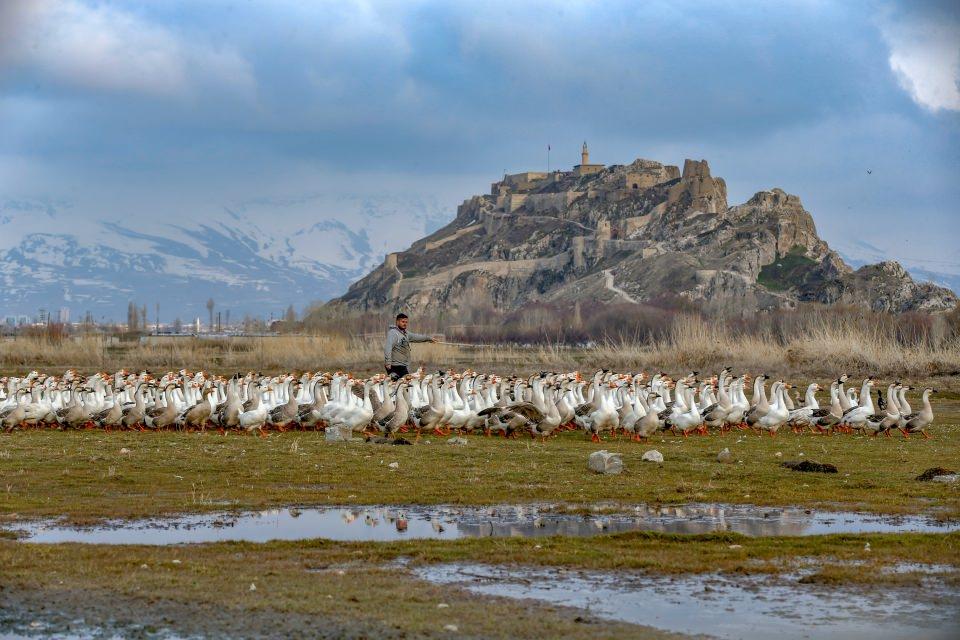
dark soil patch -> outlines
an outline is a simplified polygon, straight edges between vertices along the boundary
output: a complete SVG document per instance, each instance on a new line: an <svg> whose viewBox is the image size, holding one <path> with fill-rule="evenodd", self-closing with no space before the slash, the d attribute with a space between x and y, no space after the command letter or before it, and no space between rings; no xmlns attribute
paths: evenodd
<svg viewBox="0 0 960 640"><path fill-rule="evenodd" d="M783 467L791 469L795 471L823 473L837 473L838 469L835 465L828 463L820 463L808 460L801 461L786 461L782 463Z"/></svg>

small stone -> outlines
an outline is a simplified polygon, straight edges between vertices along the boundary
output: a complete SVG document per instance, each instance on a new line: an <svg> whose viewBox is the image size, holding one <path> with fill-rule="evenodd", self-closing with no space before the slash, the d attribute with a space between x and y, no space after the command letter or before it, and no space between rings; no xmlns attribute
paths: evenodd
<svg viewBox="0 0 960 640"><path fill-rule="evenodd" d="M869 542L867 542L866 544L865 542L864 551L866 552L870 552L871 550L871 546Z"/></svg>
<svg viewBox="0 0 960 640"><path fill-rule="evenodd" d="M734 459L729 449L730 448L725 448L717 454L717 461L721 463L727 463L725 464L733 463Z"/></svg>
<svg viewBox="0 0 960 640"><path fill-rule="evenodd" d="M656 450L647 450L642 456L642 461L654 462L659 463L663 463L664 459L663 454Z"/></svg>
<svg viewBox="0 0 960 640"><path fill-rule="evenodd" d="M386 466L390 467L388 468L394 469L398 469L399 467L399 463L397 462L392 462Z"/></svg>
<svg viewBox="0 0 960 640"><path fill-rule="evenodd" d="M467 445L468 443L467 439L459 436L454 436L447 440L447 444L461 446Z"/></svg>
<svg viewBox="0 0 960 640"><path fill-rule="evenodd" d="M728 549L734 550L735 549L741 549L742 547L742 545L736 544L732 544L728 546Z"/></svg>
<svg viewBox="0 0 960 640"><path fill-rule="evenodd" d="M341 569L336 571L336 575L341 576L347 575L345 571Z"/></svg>
<svg viewBox="0 0 960 640"><path fill-rule="evenodd" d="M458 626L453 624L448 624L443 627L444 631L457 632L458 630Z"/></svg>
<svg viewBox="0 0 960 640"><path fill-rule="evenodd" d="M40 628L42 625L42 623L38 621L32 621L29 626L32 628Z"/></svg>
<svg viewBox="0 0 960 640"><path fill-rule="evenodd" d="M141 564L140 568L143 569L148 569L148 565L146 564Z"/></svg>
<svg viewBox="0 0 960 640"><path fill-rule="evenodd" d="M350 441L352 437L352 431L349 426L330 426L325 429L325 440L329 442L339 442Z"/></svg>
<svg viewBox="0 0 960 640"><path fill-rule="evenodd" d="M952 474L948 475L942 475L932 478L932 481L941 483L945 483L950 484L957 483L960 478L957 474Z"/></svg>
<svg viewBox="0 0 960 640"><path fill-rule="evenodd" d="M590 454L588 458L588 468L596 473L605 474L620 474L623 470L622 454L617 453L611 453L606 450L599 450Z"/></svg>
<svg viewBox="0 0 960 640"><path fill-rule="evenodd" d="M542 545L538 544L534 546L534 549L542 549Z"/></svg>
<svg viewBox="0 0 960 640"><path fill-rule="evenodd" d="M174 564L181 564L181 560L177 559L173 559L172 562Z"/></svg>
<svg viewBox="0 0 960 640"><path fill-rule="evenodd" d="M783 455L782 452L778 451L773 455L778 458L782 458Z"/></svg>
<svg viewBox="0 0 960 640"><path fill-rule="evenodd" d="M131 452L130 449L123 447L125 448L121 448L119 452L121 455L125 455L130 453Z"/></svg>
<svg viewBox="0 0 960 640"><path fill-rule="evenodd" d="M250 591L256 591L256 587L255 583L250 583L249 590Z"/></svg>
<svg viewBox="0 0 960 640"><path fill-rule="evenodd" d="M436 607L440 609L449 608L449 604L445 603L439 603Z"/></svg>

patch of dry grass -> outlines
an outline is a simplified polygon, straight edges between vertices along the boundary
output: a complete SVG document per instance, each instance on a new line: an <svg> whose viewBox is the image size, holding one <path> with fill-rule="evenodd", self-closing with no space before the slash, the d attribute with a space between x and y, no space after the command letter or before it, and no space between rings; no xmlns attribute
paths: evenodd
<svg viewBox="0 0 960 640"><path fill-rule="evenodd" d="M656 341L607 340L591 347L572 347L564 344L518 345L479 345L419 344L414 347L415 360L427 369L470 368L504 374L527 374L542 370L560 370L608 368L617 370L662 369L675 372L694 369L714 372L727 365L754 373L762 371L795 380L798 376L835 376L842 372L910 380L937 378L954 387L960 371L960 337L932 330L905 338L902 327L892 322L862 322L851 316L797 315L789 331L766 328L740 329L728 322L715 322L693 315L677 316L664 336ZM382 356L380 339L331 335L311 336L247 337L224 339L182 338L106 345L99 336L55 340L39 337L0 341L0 370L17 375L36 368L58 373L69 367L84 372L121 369L176 370L184 367L226 374L238 371L349 370L359 374L381 371Z"/></svg>

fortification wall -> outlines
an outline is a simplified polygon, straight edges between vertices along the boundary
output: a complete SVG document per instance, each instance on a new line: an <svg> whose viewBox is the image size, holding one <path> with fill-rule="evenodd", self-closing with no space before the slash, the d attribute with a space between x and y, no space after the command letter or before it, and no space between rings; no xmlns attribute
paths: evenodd
<svg viewBox="0 0 960 640"><path fill-rule="evenodd" d="M470 233L476 232L484 227L484 224L478 223L461 229L450 235L434 241L429 241L424 244L423 250L424 252L429 251Z"/></svg>
<svg viewBox="0 0 960 640"><path fill-rule="evenodd" d="M481 261L456 265L429 275L411 278L405 278L399 283L398 292L399 297L404 297L426 288L438 288L449 284L460 275L472 271L482 271L489 274L504 277L525 277L542 270L560 270L570 263L571 257L571 252L564 252L551 257L508 261Z"/></svg>
<svg viewBox="0 0 960 640"><path fill-rule="evenodd" d="M526 197L524 205L526 209L535 214L552 211L561 213L565 212L571 203L579 197L583 193L572 191L563 191L565 192L551 193L531 194Z"/></svg>

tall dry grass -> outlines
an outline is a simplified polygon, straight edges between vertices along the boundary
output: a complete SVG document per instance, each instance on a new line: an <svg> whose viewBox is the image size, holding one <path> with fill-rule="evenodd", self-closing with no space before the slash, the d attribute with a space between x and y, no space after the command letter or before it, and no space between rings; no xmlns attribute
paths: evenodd
<svg viewBox="0 0 960 640"><path fill-rule="evenodd" d="M739 370L787 376L833 376L841 373L913 379L960 375L960 337L954 332L925 331L905 334L902 324L858 317L809 314L792 319L790 326L736 328L734 324L687 315L676 318L662 337L654 340L610 339L589 347L573 347L556 343L533 346L503 345L458 346L443 344L415 344L414 359L428 370L471 367L479 371L526 374L542 370L558 370L607 368L622 370L715 371L727 365ZM37 337L0 341L0 368L6 373L23 373L35 369L57 372L70 368L83 372L120 369L162 371L184 368L206 370L224 374L249 370L266 372L346 369L363 375L383 368L380 339L328 335L236 338L219 340L186 338L150 343L108 344L98 337L56 339Z"/></svg>

